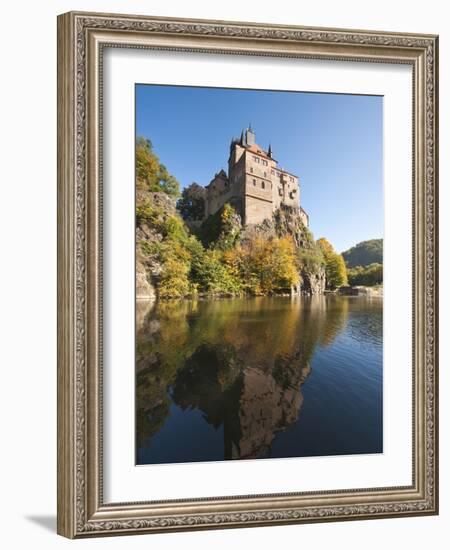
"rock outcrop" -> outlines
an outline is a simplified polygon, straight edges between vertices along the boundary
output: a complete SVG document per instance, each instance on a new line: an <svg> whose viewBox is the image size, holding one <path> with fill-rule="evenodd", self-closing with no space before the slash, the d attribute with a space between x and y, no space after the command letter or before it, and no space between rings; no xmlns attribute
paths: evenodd
<svg viewBox="0 0 450 550"><path fill-rule="evenodd" d="M152 300L156 298L156 294L155 281L160 274L162 269L162 265L158 260L156 255L148 252L155 243L160 243L163 239L163 235L153 226L138 218L136 226L136 299L145 300ZM136 204L141 206L150 203L153 207L161 210L164 214L171 215L176 214L176 201L163 192L150 192L138 190L136 197ZM142 243L144 243L147 254L143 251Z"/></svg>
<svg viewBox="0 0 450 550"><path fill-rule="evenodd" d="M325 268L323 266L314 270L308 269L302 269L301 272L302 283L301 290L302 293L313 296L323 294L325 290L326 282Z"/></svg>
<svg viewBox="0 0 450 550"><path fill-rule="evenodd" d="M241 240L249 239L256 235L269 239L275 237L291 236L299 252L301 259L300 277L301 281L299 290L301 294L312 295L324 294L326 281L325 270L322 255L309 230L303 223L299 213L298 209L283 205L275 211L271 219L266 219L260 224L247 226L243 231L241 235Z"/></svg>
<svg viewBox="0 0 450 550"><path fill-rule="evenodd" d="M275 211L270 219L266 219L260 224L242 226L241 218L232 207L226 205L215 214L209 217L195 232L206 250L213 246L218 250L228 250L257 236L267 240L290 236L298 252L300 281L298 286L291 288L291 294L320 295L325 291L325 270L322 252L314 240L311 233L304 224L298 209L284 205ZM174 243L180 248L185 246L189 237L189 230L177 212L175 199L162 192L153 192L138 190L136 198L137 211L136 224L136 299L154 299L161 295L161 279L165 274L166 265L162 249L168 255L167 234L185 234L184 240L180 239ZM177 260L173 260L172 267L177 264ZM181 295L187 292L187 284Z"/></svg>
<svg viewBox="0 0 450 550"><path fill-rule="evenodd" d="M140 259L136 259L136 300L152 300L156 298L156 293L155 288L149 279L148 274L148 270L145 266Z"/></svg>

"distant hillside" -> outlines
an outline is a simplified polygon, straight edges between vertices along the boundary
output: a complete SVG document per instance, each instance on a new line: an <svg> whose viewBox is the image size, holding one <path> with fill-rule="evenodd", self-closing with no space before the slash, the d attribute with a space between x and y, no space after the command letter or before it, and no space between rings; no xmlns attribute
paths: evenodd
<svg viewBox="0 0 450 550"><path fill-rule="evenodd" d="M347 267L351 268L353 267L360 266L364 267L374 263L383 264L383 239L373 239L371 240L361 242L348 250L342 253L342 255L346 263Z"/></svg>

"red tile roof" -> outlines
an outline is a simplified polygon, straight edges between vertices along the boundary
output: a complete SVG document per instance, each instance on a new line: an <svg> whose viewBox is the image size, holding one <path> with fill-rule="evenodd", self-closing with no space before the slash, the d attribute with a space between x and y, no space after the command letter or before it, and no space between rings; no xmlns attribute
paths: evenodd
<svg viewBox="0 0 450 550"><path fill-rule="evenodd" d="M272 158L268 156L266 152L257 145L256 144L254 145L248 146L246 149L251 152L255 154L257 154L265 158L269 159Z"/></svg>

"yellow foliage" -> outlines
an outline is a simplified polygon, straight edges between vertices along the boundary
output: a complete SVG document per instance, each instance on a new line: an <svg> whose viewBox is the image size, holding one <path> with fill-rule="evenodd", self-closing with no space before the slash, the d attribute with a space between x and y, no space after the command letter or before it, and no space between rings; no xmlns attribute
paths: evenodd
<svg viewBox="0 0 450 550"><path fill-rule="evenodd" d="M281 291L289 291L291 286L299 284L299 276L294 242L290 236L267 240L261 237L256 236L234 249L224 253L224 260L232 272L239 273L245 288L250 292L257 295L262 294L269 294Z"/></svg>
<svg viewBox="0 0 450 550"><path fill-rule="evenodd" d="M179 242L169 239L165 244L163 254L164 263L158 286L158 293L160 298L180 298L185 296L189 293L190 287L189 277L190 263L190 257L189 253Z"/></svg>
<svg viewBox="0 0 450 550"><path fill-rule="evenodd" d="M320 238L317 242L323 253L325 259L326 275L326 287L333 290L339 287L347 284L347 273L345 263L341 254L336 253L330 242L324 238Z"/></svg>

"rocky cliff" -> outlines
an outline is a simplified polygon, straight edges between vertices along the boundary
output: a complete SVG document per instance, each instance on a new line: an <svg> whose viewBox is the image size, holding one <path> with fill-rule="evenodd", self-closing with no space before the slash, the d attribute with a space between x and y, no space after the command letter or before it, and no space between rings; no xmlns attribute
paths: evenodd
<svg viewBox="0 0 450 550"><path fill-rule="evenodd" d="M158 212L160 216L166 217L176 215L176 201L165 193L161 192L151 192L138 190L136 196L137 213L136 226L136 299L156 299L156 293L155 282L161 273L162 267L157 254L155 253L158 243L161 243L164 237L157 223L152 223L151 218L141 214L147 209L152 208L152 212Z"/></svg>
<svg viewBox="0 0 450 550"><path fill-rule="evenodd" d="M291 260L285 259L281 265L287 269L290 261L294 271L298 268L301 281L282 290L311 295L323 294L325 287L325 273L323 255L308 229L304 225L296 208L283 206L261 224L242 227L240 217L231 206L226 205L214 215L209 217L198 229L188 227L177 212L175 199L164 193L138 190L136 198L136 299L175 298L191 296L213 289L225 295L233 295L245 292L259 292L252 287L248 290L245 285L249 280L244 268L235 273L233 264L225 264L227 251L240 249L259 236L264 242L289 236L291 240ZM263 288L263 292L271 293L277 290ZM262 278L266 271L260 268ZM239 269L240 257L235 265Z"/></svg>
<svg viewBox="0 0 450 550"><path fill-rule="evenodd" d="M322 254L311 233L303 223L300 217L297 209L287 206L282 205L279 209L275 211L271 219L264 220L261 224L246 227L241 235L241 239L251 238L255 233L267 239L275 237L291 236L298 250L300 261L300 273L301 283L297 292L308 295L316 295L324 293L326 280L325 275L325 267Z"/></svg>

